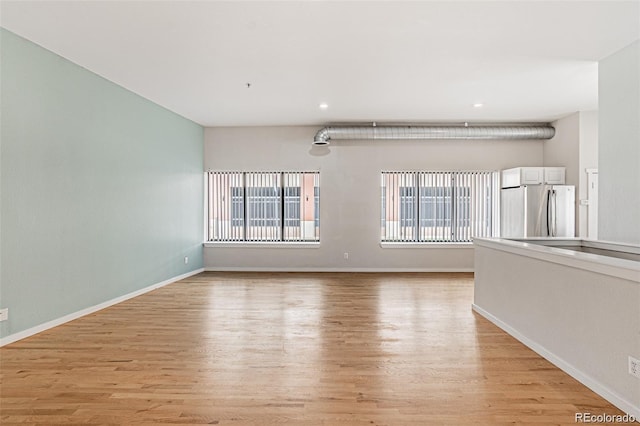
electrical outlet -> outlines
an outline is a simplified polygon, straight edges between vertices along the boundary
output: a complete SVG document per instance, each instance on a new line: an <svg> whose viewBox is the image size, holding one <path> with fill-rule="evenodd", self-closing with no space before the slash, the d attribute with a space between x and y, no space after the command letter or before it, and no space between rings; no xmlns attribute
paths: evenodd
<svg viewBox="0 0 640 426"><path fill-rule="evenodd" d="M189 260L188 256L185 256L184 259L184 263L187 264L188 264Z"/></svg>
<svg viewBox="0 0 640 426"><path fill-rule="evenodd" d="M628 359L629 365L628 363L629 374L634 376L640 379L640 360L636 359L629 355Z"/></svg>
<svg viewBox="0 0 640 426"><path fill-rule="evenodd" d="M347 252L345 252L343 256L345 260L348 260L349 258L349 253Z"/></svg>
<svg viewBox="0 0 640 426"><path fill-rule="evenodd" d="M0 309L0 321L4 321L8 320L9 309L7 308L2 308L4 309Z"/></svg>

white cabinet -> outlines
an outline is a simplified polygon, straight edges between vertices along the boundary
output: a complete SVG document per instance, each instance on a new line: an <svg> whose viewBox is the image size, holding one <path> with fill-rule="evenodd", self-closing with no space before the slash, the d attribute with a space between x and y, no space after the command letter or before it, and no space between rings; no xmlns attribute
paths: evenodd
<svg viewBox="0 0 640 426"><path fill-rule="evenodd" d="M502 171L502 187L515 187L523 185L540 184L543 182L544 174L544 167L519 167L517 168L508 169Z"/></svg>
<svg viewBox="0 0 640 426"><path fill-rule="evenodd" d="M565 184L565 167L544 167L544 184Z"/></svg>
<svg viewBox="0 0 640 426"><path fill-rule="evenodd" d="M503 170L501 174L503 188L514 187L525 185L550 184L565 184L565 167L518 167L516 168Z"/></svg>

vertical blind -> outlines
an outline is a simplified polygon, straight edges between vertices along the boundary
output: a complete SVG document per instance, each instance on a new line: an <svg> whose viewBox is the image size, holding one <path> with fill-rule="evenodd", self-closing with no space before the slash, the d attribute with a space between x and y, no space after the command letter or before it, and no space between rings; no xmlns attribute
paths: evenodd
<svg viewBox="0 0 640 426"><path fill-rule="evenodd" d="M319 241L319 172L235 172L209 171L207 177L208 241Z"/></svg>
<svg viewBox="0 0 640 426"><path fill-rule="evenodd" d="M476 171L436 172L429 171L413 172L398 172L384 171L381 176L381 241L386 242L471 242L473 237L489 237L496 236L499 228L499 172Z"/></svg>

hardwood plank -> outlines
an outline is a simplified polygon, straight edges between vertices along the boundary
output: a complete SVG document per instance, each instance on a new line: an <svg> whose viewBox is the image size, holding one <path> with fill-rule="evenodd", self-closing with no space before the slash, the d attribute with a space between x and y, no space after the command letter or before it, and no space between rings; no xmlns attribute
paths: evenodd
<svg viewBox="0 0 640 426"><path fill-rule="evenodd" d="M616 408L472 311L473 274L257 273L202 273L0 349L0 422L4 424L92 424L359 425L574 424L574 413L623 414Z"/></svg>

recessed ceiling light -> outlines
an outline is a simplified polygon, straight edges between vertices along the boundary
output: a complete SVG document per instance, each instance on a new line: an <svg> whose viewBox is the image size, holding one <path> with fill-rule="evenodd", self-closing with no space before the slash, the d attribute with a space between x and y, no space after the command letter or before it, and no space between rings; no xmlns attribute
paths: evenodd
<svg viewBox="0 0 640 426"><path fill-rule="evenodd" d="M474 103L473 106L475 108L479 108L483 107L483 103Z"/></svg>
<svg viewBox="0 0 640 426"><path fill-rule="evenodd" d="M326 109L328 108L328 104L326 103L320 103L319 106L320 109Z"/></svg>

